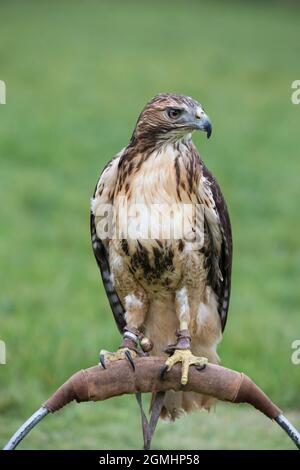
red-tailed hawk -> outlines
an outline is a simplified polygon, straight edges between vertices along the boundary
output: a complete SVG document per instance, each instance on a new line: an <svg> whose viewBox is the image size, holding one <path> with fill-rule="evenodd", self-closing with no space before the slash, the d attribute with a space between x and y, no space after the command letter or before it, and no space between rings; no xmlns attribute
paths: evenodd
<svg viewBox="0 0 300 470"><path fill-rule="evenodd" d="M129 144L106 165L98 181L92 202L91 231L93 249L116 322L123 336L123 344L116 353L101 352L101 362L105 368L110 361L127 357L134 366L134 358L141 350L148 351L153 355L168 354L165 373L177 362L182 362L182 385L187 383L189 365L194 364L203 365L207 362L218 363L219 359L216 350L226 323L230 294L232 251L231 228L227 208L218 184L201 159L192 141L191 135L194 130L204 130L209 138L211 131L211 124L201 105L190 97L164 93L153 98L141 112ZM210 408L213 398L189 392L169 392L165 396L161 416L174 419L182 413L199 407ZM191 206L193 211L183 217L189 230L181 236L160 236L162 225L168 217L171 227L176 230L177 214L164 213L170 205L175 211L184 205ZM108 235L103 236L103 222L111 208L116 214ZM133 222L143 233L136 237L129 235ZM198 207L204 208L200 224L195 224ZM154 236L145 236L143 229L147 225L154 229ZM136 205L141 210L130 211Z"/></svg>

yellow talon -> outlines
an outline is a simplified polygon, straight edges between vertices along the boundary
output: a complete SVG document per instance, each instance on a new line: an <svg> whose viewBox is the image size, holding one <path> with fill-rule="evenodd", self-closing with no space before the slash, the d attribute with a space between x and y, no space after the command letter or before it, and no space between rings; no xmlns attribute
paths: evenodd
<svg viewBox="0 0 300 470"><path fill-rule="evenodd" d="M121 348L114 352L110 352L105 350L101 350L99 355L103 357L105 362L112 362L114 361L126 359L126 351L130 352L132 358L134 358L138 355L137 354L135 351L128 348Z"/></svg>
<svg viewBox="0 0 300 470"><path fill-rule="evenodd" d="M208 359L204 357L198 357L193 355L189 349L179 350L181 349L176 349L173 355L168 358L166 362L168 372L176 363L181 362L182 364L182 369L181 384L186 385L188 381L188 377L189 367L192 365L198 365L202 366L208 364Z"/></svg>

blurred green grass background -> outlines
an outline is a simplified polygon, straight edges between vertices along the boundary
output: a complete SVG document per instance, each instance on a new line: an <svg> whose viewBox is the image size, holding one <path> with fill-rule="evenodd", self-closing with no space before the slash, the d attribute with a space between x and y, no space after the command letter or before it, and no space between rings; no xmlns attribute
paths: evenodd
<svg viewBox="0 0 300 470"><path fill-rule="evenodd" d="M0 237L0 337L7 345L7 365L0 367L0 441L1 445L59 384L75 371L96 363L99 347L114 350L120 341L91 251L89 235L89 201L101 168L128 141L139 112L147 100L161 91L172 91L193 96L203 104L214 125L214 136L208 143L201 134L194 137L204 161L218 178L229 205L234 233L234 260L232 298L227 327L220 351L223 364L249 374L282 407L291 411L295 424L300 424L300 367L291 364L291 342L300 337L299 306L300 302L299 133L300 106L291 105L291 82L299 78L299 27L300 11L293 3L279 4L271 2L174 2L94 1L69 2L3 1L0 6L0 78L7 84L7 104L0 107L0 186L1 214ZM74 406L47 420L21 445L25 448L140 448L141 442L138 410L133 397L122 397L102 404ZM154 443L155 448L288 448L292 445L263 418L252 410L218 405L216 415L197 414L183 419L171 427L160 423Z"/></svg>

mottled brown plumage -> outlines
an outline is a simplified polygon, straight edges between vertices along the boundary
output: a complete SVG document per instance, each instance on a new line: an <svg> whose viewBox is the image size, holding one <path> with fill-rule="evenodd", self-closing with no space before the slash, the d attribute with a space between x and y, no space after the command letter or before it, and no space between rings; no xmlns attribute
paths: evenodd
<svg viewBox="0 0 300 470"><path fill-rule="evenodd" d="M230 293L232 246L230 222L225 202L218 184L201 159L191 139L192 131L198 129L211 132L210 124L200 105L191 98L173 94L159 94L148 103L140 115L129 144L104 168L97 185L92 203L91 226L93 248L113 312L120 331L126 326L139 330L148 336L154 343L152 354L161 355L168 345L176 340L175 331L188 329L191 336L191 349L194 354L205 356L211 362L218 363L216 349L226 322ZM131 239L124 230L129 221L125 217L125 211L137 204L143 204L143 213L135 215L134 222L143 226L146 222L152 227L162 228L159 216L165 217L164 210L148 216L147 208L155 206L162 208L173 205L187 204L194 208L192 217L186 216L185 221L191 234L195 229L196 205L200 204L204 209L202 231L203 242L199 248L195 241L185 237L166 239L162 237ZM210 398L189 393L167 392L162 415L173 419L185 411L189 411L196 407L209 407L212 402ZM98 228L102 218L98 210L101 205L110 203L120 215L114 225L120 238L100 239Z"/></svg>

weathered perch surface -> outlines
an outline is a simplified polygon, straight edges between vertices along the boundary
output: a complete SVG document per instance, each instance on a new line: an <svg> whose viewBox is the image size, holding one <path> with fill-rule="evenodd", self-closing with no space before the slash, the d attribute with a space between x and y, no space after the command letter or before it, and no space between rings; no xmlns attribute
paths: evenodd
<svg viewBox="0 0 300 470"><path fill-rule="evenodd" d="M281 411L264 393L261 389L254 384L250 378L243 374L220 366L209 364L203 369L199 370L194 366L190 367L188 384L184 386L180 384L181 374L181 365L175 365L165 376L164 381L160 377L160 371L166 362L164 357L145 357L134 359L135 372L126 359L110 363L106 369L96 366L77 372L58 389L43 405L50 411L55 412L74 399L78 402L89 401L98 401L125 394L133 394L139 392L154 392L171 390L178 391L191 391L213 396L220 400L236 403L249 403L268 417L273 419L280 415Z"/></svg>

